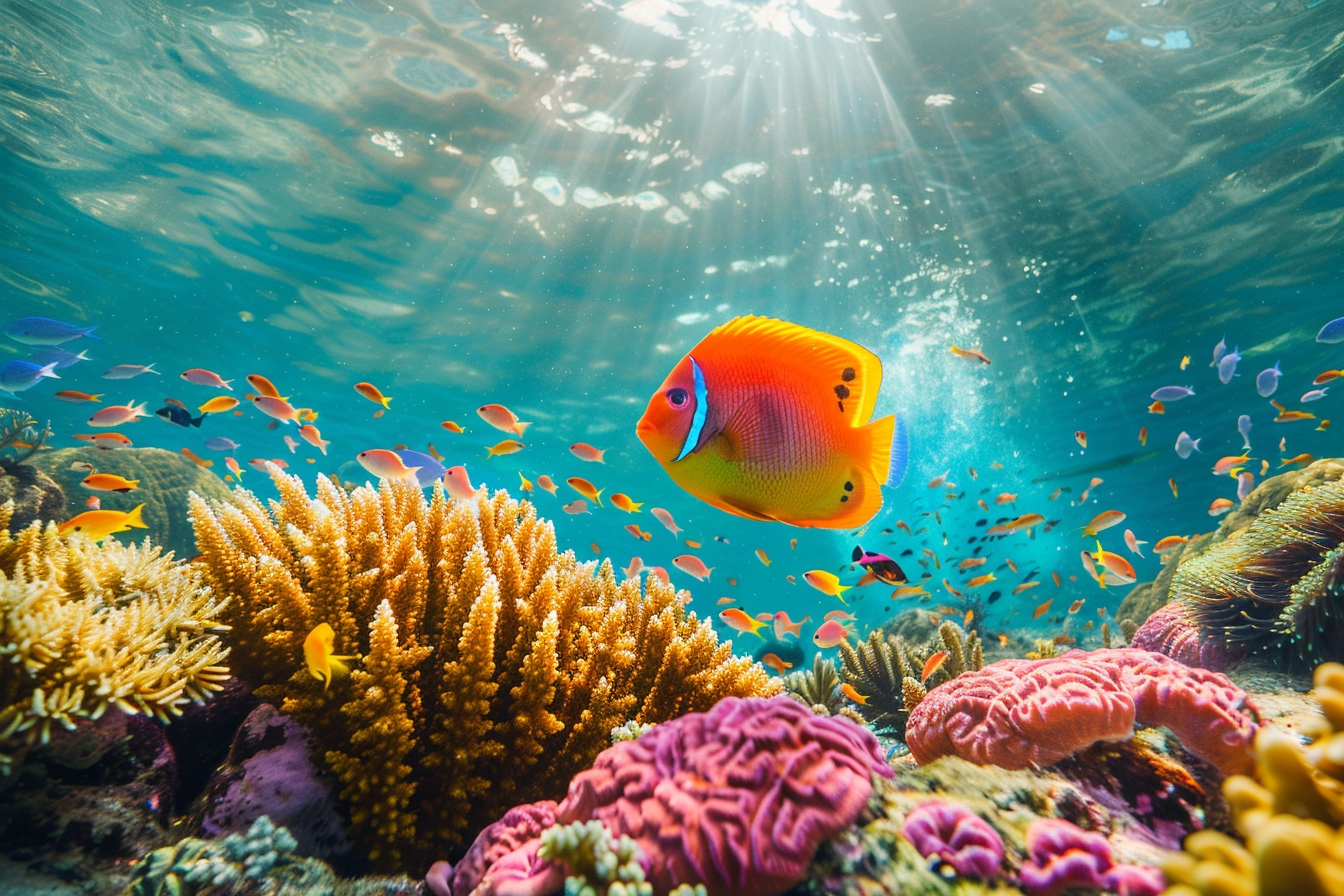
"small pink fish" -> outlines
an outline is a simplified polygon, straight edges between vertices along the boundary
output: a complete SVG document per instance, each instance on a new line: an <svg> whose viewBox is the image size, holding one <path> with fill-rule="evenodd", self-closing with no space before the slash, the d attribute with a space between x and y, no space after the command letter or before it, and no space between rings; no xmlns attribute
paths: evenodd
<svg viewBox="0 0 1344 896"><path fill-rule="evenodd" d="M377 477L387 479L416 481L416 473L421 467L407 467L399 455L388 449L370 449L358 454L356 460L369 472Z"/></svg>
<svg viewBox="0 0 1344 896"><path fill-rule="evenodd" d="M656 577L662 580L665 584L670 585L670 577L666 570L660 566L646 568L651 577Z"/></svg>
<svg viewBox="0 0 1344 896"><path fill-rule="evenodd" d="M443 476L446 491L451 497L458 500L469 501L474 499L478 493L471 483L465 466L459 465L448 469Z"/></svg>
<svg viewBox="0 0 1344 896"><path fill-rule="evenodd" d="M252 402L261 412L274 419L287 423L298 422L301 411L282 399L263 395L253 395Z"/></svg>
<svg viewBox="0 0 1344 896"><path fill-rule="evenodd" d="M319 431L315 425L308 423L300 426L298 431L300 436L307 442L320 450L325 457L330 440L323 440Z"/></svg>
<svg viewBox="0 0 1344 896"><path fill-rule="evenodd" d="M562 508L567 514L578 514L591 513L588 509L587 501L583 499L578 499L568 504L563 505Z"/></svg>
<svg viewBox="0 0 1344 896"><path fill-rule="evenodd" d="M838 621L833 619L825 622L818 628L813 637L814 644L823 649L834 647L853 633Z"/></svg>
<svg viewBox="0 0 1344 896"><path fill-rule="evenodd" d="M850 613L844 610L838 609L827 612L824 617L824 621L836 620L842 622L851 622L855 621L855 617Z"/></svg>
<svg viewBox="0 0 1344 896"><path fill-rule="evenodd" d="M605 463L603 456L606 450L600 450L588 444L580 442L570 446L569 449L575 456L582 460L590 462Z"/></svg>
<svg viewBox="0 0 1344 896"><path fill-rule="evenodd" d="M773 618L773 629L776 640L783 642L784 635L792 635L796 638L801 639L801 626L810 620L810 615L794 623L785 611L778 611Z"/></svg>
<svg viewBox="0 0 1344 896"><path fill-rule="evenodd" d="M182 379L190 383L216 388L220 388L232 391L231 384L232 380L223 380L218 374L202 368L195 368L185 371L180 375Z"/></svg>
<svg viewBox="0 0 1344 896"><path fill-rule="evenodd" d="M292 454L295 453L299 443L289 435L284 435L284 442Z"/></svg>
<svg viewBox="0 0 1344 896"><path fill-rule="evenodd" d="M237 460L232 456L225 456L225 464L232 473L237 477L241 478L243 471Z"/></svg>
<svg viewBox="0 0 1344 896"><path fill-rule="evenodd" d="M1131 552L1141 557L1145 556L1141 552L1140 546L1149 543L1146 541L1139 541L1131 530L1127 528L1124 533L1124 540L1127 547Z"/></svg>
<svg viewBox="0 0 1344 896"><path fill-rule="evenodd" d="M639 574L644 568L643 562L641 558L637 556L633 557L628 567L624 568L622 571L627 578L633 578Z"/></svg>
<svg viewBox="0 0 1344 896"><path fill-rule="evenodd" d="M662 508L655 507L651 509L651 514L670 531L675 537L683 530L677 526L670 512Z"/></svg>
<svg viewBox="0 0 1344 896"><path fill-rule="evenodd" d="M708 568L698 557L690 554L676 556L672 562L675 567L701 581L708 581L713 568Z"/></svg>
<svg viewBox="0 0 1344 896"><path fill-rule="evenodd" d="M282 459L275 459L255 458L249 461L249 465L260 472L267 473L266 464L272 464L279 468L284 469L289 465Z"/></svg>
<svg viewBox="0 0 1344 896"><path fill-rule="evenodd" d="M139 418L149 416L145 411L145 405L135 406L133 402L124 406L114 405L103 408L89 418L88 425L96 427L111 427L135 421Z"/></svg>

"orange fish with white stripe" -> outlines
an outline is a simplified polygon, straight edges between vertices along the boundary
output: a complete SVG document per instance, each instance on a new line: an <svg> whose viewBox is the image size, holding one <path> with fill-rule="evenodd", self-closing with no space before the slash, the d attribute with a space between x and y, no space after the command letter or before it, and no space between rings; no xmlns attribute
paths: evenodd
<svg viewBox="0 0 1344 896"><path fill-rule="evenodd" d="M839 337L778 320L749 316L734 319L714 330L681 359L649 401L636 435L677 484L704 502L734 515L804 527L851 528L867 523L883 507L882 486L899 486L908 465L909 441L905 422L893 416L872 420L881 380L881 362L872 352Z"/></svg>

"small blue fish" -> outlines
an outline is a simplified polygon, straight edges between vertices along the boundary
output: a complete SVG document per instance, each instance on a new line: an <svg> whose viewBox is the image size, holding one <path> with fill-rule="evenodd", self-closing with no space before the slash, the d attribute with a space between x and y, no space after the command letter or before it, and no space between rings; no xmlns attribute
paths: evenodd
<svg viewBox="0 0 1344 896"><path fill-rule="evenodd" d="M100 338L92 334L98 325L87 327L79 327L54 320L40 317L26 317L14 321L5 328L5 332L11 339L27 345L42 346L57 345L82 336L96 340Z"/></svg>
<svg viewBox="0 0 1344 896"><path fill-rule="evenodd" d="M1247 497L1254 488L1254 474L1245 471L1238 474L1237 496L1239 501L1245 501Z"/></svg>
<svg viewBox="0 0 1344 896"><path fill-rule="evenodd" d="M54 373L55 363L39 366L26 361L14 360L5 364L0 370L0 390L15 393L27 390L44 378L61 378Z"/></svg>
<svg viewBox="0 0 1344 896"><path fill-rule="evenodd" d="M1244 440L1243 448L1244 452L1252 449L1249 441L1249 436L1253 426L1251 419L1249 415L1243 414L1238 419L1237 427Z"/></svg>
<svg viewBox="0 0 1344 896"><path fill-rule="evenodd" d="M1274 367L1263 370L1256 378L1257 393L1262 397L1267 398L1273 395L1277 388L1279 379L1282 374L1277 360Z"/></svg>
<svg viewBox="0 0 1344 896"><path fill-rule="evenodd" d="M1193 396L1195 393L1192 387L1174 386L1165 386L1152 393L1151 398L1158 401L1169 402L1176 401L1188 397Z"/></svg>
<svg viewBox="0 0 1344 896"><path fill-rule="evenodd" d="M210 450L217 451L230 451L238 449L240 445L229 438L225 437L212 437L205 442L205 447Z"/></svg>
<svg viewBox="0 0 1344 896"><path fill-rule="evenodd" d="M1239 346L1231 352L1224 354L1218 364L1218 373L1220 381L1224 384L1229 384L1232 378L1237 375L1235 372L1238 364L1241 359L1239 352Z"/></svg>
<svg viewBox="0 0 1344 896"><path fill-rule="evenodd" d="M1319 332L1316 338L1317 343L1334 344L1344 342L1344 318L1338 318L1326 324Z"/></svg>
<svg viewBox="0 0 1344 896"><path fill-rule="evenodd" d="M188 410L180 406L172 404L168 404L154 412L155 414L166 421L182 427L200 427L205 415L193 418Z"/></svg>
<svg viewBox="0 0 1344 896"><path fill-rule="evenodd" d="M1213 353L1213 359L1209 366L1212 367L1217 367L1226 351L1225 335L1214 348Z"/></svg>
<svg viewBox="0 0 1344 896"><path fill-rule="evenodd" d="M75 354L57 347L41 347L30 354L30 361L43 366L54 362L57 369L64 369L70 367L79 362L92 360L83 352Z"/></svg>
<svg viewBox="0 0 1344 896"><path fill-rule="evenodd" d="M1199 451L1199 445L1200 439L1192 439L1187 432L1182 431L1178 436L1175 447L1177 454L1183 459L1187 459L1193 451Z"/></svg>
<svg viewBox="0 0 1344 896"><path fill-rule="evenodd" d="M426 488L432 486L435 481L442 478L447 472L446 468L438 461L430 455L408 449L397 449L393 452L399 457L406 468L418 468L414 474L415 479L420 488Z"/></svg>
<svg viewBox="0 0 1344 896"><path fill-rule="evenodd" d="M1302 396L1300 400L1303 403L1318 400L1327 396L1328 387L1309 391Z"/></svg>
<svg viewBox="0 0 1344 896"><path fill-rule="evenodd" d="M116 380L130 379L143 374L150 373L161 375L159 371L153 369L153 364L145 366L128 364L114 366L102 374L103 379Z"/></svg>

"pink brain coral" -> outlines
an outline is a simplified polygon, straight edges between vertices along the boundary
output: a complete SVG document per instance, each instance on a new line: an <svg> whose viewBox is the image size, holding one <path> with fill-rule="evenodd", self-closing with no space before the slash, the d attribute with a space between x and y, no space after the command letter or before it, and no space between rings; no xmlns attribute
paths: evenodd
<svg viewBox="0 0 1344 896"><path fill-rule="evenodd" d="M1242 655L1242 651L1223 643L1210 634L1203 633L1191 613L1190 606L1183 601L1173 600L1155 612L1136 630L1131 646L1167 655L1187 665L1220 671Z"/></svg>
<svg viewBox="0 0 1344 896"><path fill-rule="evenodd" d="M1050 764L1098 741L1129 738L1135 724L1168 726L1189 751L1218 767L1225 774L1250 772L1254 765L1249 748L1260 720L1246 695L1221 673L1188 667L1162 654L1132 648L1087 652L1075 650L1058 657L1039 660L1004 660L962 675L934 689L910 714L906 735L911 754L922 765L947 754L1011 769Z"/></svg>

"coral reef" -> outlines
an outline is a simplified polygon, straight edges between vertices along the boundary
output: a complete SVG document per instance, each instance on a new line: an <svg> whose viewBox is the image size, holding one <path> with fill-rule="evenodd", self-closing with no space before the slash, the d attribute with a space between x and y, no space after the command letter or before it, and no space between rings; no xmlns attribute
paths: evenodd
<svg viewBox="0 0 1344 896"><path fill-rule="evenodd" d="M1202 632L1193 618L1190 606L1181 601L1173 601L1152 613L1133 635L1131 646L1167 655L1187 665L1221 672L1242 656L1241 652L1216 638L1212 633Z"/></svg>
<svg viewBox="0 0 1344 896"><path fill-rule="evenodd" d="M49 424L44 424L22 411L10 409L0 409L0 468L11 470L29 459L38 452L43 449L52 432Z"/></svg>
<svg viewBox="0 0 1344 896"><path fill-rule="evenodd" d="M179 454L159 448L128 448L109 450L86 446L45 452L30 462L57 483L64 493L64 515L74 516L86 510L84 502L91 493L80 484L88 473L71 467L76 462L91 464L96 470L139 481L139 488L127 493L99 492L102 509L129 511L137 504L144 503L142 517L148 528L144 533L153 542L185 559L196 554L195 542L187 510L189 495L193 492L208 498L224 499L229 495L228 486L214 473L197 465Z"/></svg>
<svg viewBox="0 0 1344 896"><path fill-rule="evenodd" d="M996 877L1001 871L1005 855L1002 838L993 827L962 804L943 800L928 800L909 811L901 827L901 833L926 860L936 858L957 876L986 880Z"/></svg>
<svg viewBox="0 0 1344 896"><path fill-rule="evenodd" d="M1026 836L1027 859L1020 868L1019 879L1022 889L1032 896L1054 896L1064 890L1075 888L1098 889L1127 896L1157 896L1163 889L1164 881L1161 872L1155 866L1114 864L1110 843L1106 837L1097 833L1085 831L1063 819L1038 819L1028 828Z"/></svg>
<svg viewBox="0 0 1344 896"><path fill-rule="evenodd" d="M1255 742L1257 778L1236 775L1227 779L1223 788L1244 843L1217 830L1199 831L1186 839L1184 852L1169 854L1161 865L1172 886L1167 892L1173 896L1334 896L1344 891L1344 666L1332 663L1319 666L1314 676L1315 692L1324 718L1313 723L1308 746L1286 732L1266 727Z"/></svg>
<svg viewBox="0 0 1344 896"><path fill-rule="evenodd" d="M692 713L661 724L636 741L618 743L601 754L592 767L572 780L567 797L554 810L556 822L600 821L613 838L630 837L647 858L646 873L654 893L667 893L682 885L703 884L706 896L763 896L780 893L804 878L817 845L853 824L869 801L873 778L891 776L871 733L847 719L818 716L789 698L725 698L707 713ZM482 890L534 896L553 891L558 870L544 860L539 837L496 859L479 878L440 874L440 884L461 896L469 884ZM520 814L504 832L535 823L530 815ZM545 815L551 810L545 805L520 811Z"/></svg>
<svg viewBox="0 0 1344 896"><path fill-rule="evenodd" d="M314 501L299 480L271 468L281 499L269 508L240 488L229 502L192 498L191 512L207 582L228 598L236 674L310 731L324 762L340 780L353 836L382 868L454 849L517 803L558 796L552 789L589 765L619 724L656 722L712 706L721 696L776 694L781 687L765 670L718 641L711 625L684 611L685 596L655 577L616 582L610 563L583 563L556 548L553 528L530 503L514 501L503 491L469 501L450 500L437 486L429 500L411 484L388 481L348 491L322 477ZM358 655L350 674L325 688L304 668L304 639L321 622L333 627L337 653Z"/></svg>
<svg viewBox="0 0 1344 896"><path fill-rule="evenodd" d="M1186 749L1228 774L1247 770L1252 763L1249 747L1260 719L1248 696L1221 674L1188 667L1163 655L1129 648L1091 652L1071 651L1059 657L1037 660L1001 660L977 672L967 673L929 692L928 696L912 711L907 726L907 743L914 758L922 764L942 756L957 755L978 763L1017 768L1053 763L1095 742L1130 738L1135 724L1164 725L1174 732Z"/></svg>
<svg viewBox="0 0 1344 896"><path fill-rule="evenodd" d="M554 826L542 833L537 856L550 864L562 863L568 871L565 880L565 896L652 896L652 886L646 880L643 865L644 855L638 844L627 835L616 838L599 820Z"/></svg>
<svg viewBox="0 0 1344 896"><path fill-rule="evenodd" d="M176 564L153 545L127 546L111 541L99 546L81 538L63 538L51 524L43 530L37 523L12 536L7 527L13 505L0 506L0 640L7 661L0 665L0 769L8 771L20 754L35 743L48 743L55 728L73 730L79 720L97 720L110 708L167 722L191 702L203 702L229 678L224 662L229 652L218 638L228 628L219 620L223 606L201 583L201 570L191 565Z"/></svg>
<svg viewBox="0 0 1344 896"><path fill-rule="evenodd" d="M426 882L435 896L452 896L454 891L460 894L469 894L475 891L489 872L504 858L538 841L542 833L556 824L556 803L552 801L541 801L512 808L504 816L481 831L461 861L455 866L443 861L435 862L426 876Z"/></svg>
<svg viewBox="0 0 1344 896"><path fill-rule="evenodd" d="M39 427L39 421L22 412L0 409L0 505L13 502L9 527L16 531L36 521L62 522L66 519L65 498L60 486L28 461L41 449L51 434L49 426Z"/></svg>
<svg viewBox="0 0 1344 896"><path fill-rule="evenodd" d="M814 657L812 669L793 672L783 679L785 689L790 696L819 713L825 715L834 715L839 713L845 704L843 696L839 692L841 681L833 661L817 653Z"/></svg>

